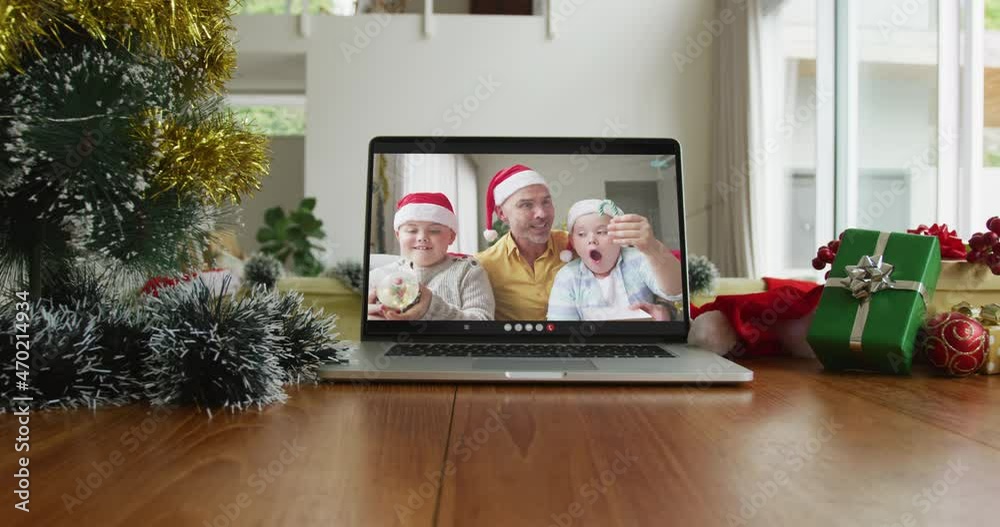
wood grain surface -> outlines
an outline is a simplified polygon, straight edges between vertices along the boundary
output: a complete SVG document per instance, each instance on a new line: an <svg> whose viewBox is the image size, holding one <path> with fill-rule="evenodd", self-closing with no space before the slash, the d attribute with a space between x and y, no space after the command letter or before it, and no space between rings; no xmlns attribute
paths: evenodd
<svg viewBox="0 0 1000 527"><path fill-rule="evenodd" d="M11 439L2 452L5 486L1 525L112 525L173 526L290 525L548 526L719 525L972 526L997 524L992 504L1000 492L1000 377L936 378L918 372L914 378L823 374L812 361L785 359L748 362L758 375L753 385L741 387L656 387L501 385L331 385L294 390L288 404L240 414L217 414L211 419L190 409L157 412L141 406L93 411L41 412L32 414L32 513L14 511L9 475L17 468ZM12 438L17 427L12 415L0 415L3 438Z"/></svg>
<svg viewBox="0 0 1000 527"><path fill-rule="evenodd" d="M237 414L216 414L211 418L190 409L159 413L140 406L95 411L43 412L32 414L31 475L31 513L15 511L9 483L4 485L4 508L0 515L0 525L71 526L107 525L152 526L256 525L269 526L340 525L397 525L396 503L405 503L408 493L440 472L455 392L452 386L389 385L358 387L347 384L293 390L288 404ZM436 489L428 504L415 509L402 525L431 525ZM16 465L12 446L3 449L4 480L9 482ZM3 415L3 438L13 438L12 416ZM64 505L64 497L86 496L89 488L91 496Z"/></svg>
<svg viewBox="0 0 1000 527"><path fill-rule="evenodd" d="M443 484L438 525L630 526L635 525L956 525L996 525L996 514L986 505L1000 495L1000 452L997 448L998 379L979 376L962 379L822 375L814 362L786 360L748 364L758 373L752 388L666 388L616 387L581 389L566 387L459 387L448 457L455 466ZM503 416L505 427L500 432L486 433L492 414Z"/></svg>

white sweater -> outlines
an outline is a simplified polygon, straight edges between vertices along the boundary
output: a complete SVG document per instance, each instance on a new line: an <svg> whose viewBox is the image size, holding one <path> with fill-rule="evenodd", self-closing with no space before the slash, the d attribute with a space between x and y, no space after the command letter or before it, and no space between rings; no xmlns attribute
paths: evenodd
<svg viewBox="0 0 1000 527"><path fill-rule="evenodd" d="M408 260L403 258L374 270L370 271L369 284L373 283L374 277L399 270L414 272L418 276L418 281L432 292L432 299L428 309L421 320L494 320L495 302L491 285L487 274L480 264L472 256L457 256L447 255L442 262L430 267L418 267Z"/></svg>

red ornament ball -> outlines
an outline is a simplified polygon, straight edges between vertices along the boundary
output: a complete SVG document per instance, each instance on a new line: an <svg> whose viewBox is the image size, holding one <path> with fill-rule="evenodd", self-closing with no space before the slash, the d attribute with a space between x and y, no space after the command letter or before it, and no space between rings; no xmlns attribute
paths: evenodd
<svg viewBox="0 0 1000 527"><path fill-rule="evenodd" d="M988 335L985 329L977 320L957 312L949 312L936 315L927 322L924 329L926 334L923 344L923 350L929 362L940 371L952 376L965 376L977 372L985 361L988 344Z"/></svg>

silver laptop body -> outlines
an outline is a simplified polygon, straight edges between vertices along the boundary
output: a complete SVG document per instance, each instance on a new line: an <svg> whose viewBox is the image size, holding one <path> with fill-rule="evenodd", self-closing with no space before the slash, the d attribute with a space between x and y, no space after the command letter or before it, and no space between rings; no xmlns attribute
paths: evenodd
<svg viewBox="0 0 1000 527"><path fill-rule="evenodd" d="M683 299L676 301L673 321L559 321L537 320L452 321L367 321L368 303L364 298L358 307L362 317L361 341L349 343L343 362L324 364L319 373L326 380L361 382L401 381L668 383L714 384L752 382L753 372L717 355L685 343L690 323L686 261L681 257ZM375 286L368 283L369 272L377 265L375 249L391 253L391 219L378 235L375 218L386 217L386 207L395 206L402 188L386 201L386 183L398 171L400 180L419 181L427 166L436 167L432 177L441 178L441 166L466 168L455 172L468 183L479 182L474 195L483 195L486 183L496 167L511 163L536 164L552 190L558 223L567 218L564 204L575 197L588 198L602 185L586 178L604 179L605 198L631 203L638 209L655 189L660 199L659 206L641 211L661 230L659 239L686 254L680 144L674 139L540 138L377 137L369 145L364 272L366 290ZM480 228L460 232L457 242L469 250L459 251L470 255L486 243L470 234L482 232ZM481 218L483 205L453 198L456 215L469 208L464 221ZM441 179L453 193L452 179Z"/></svg>

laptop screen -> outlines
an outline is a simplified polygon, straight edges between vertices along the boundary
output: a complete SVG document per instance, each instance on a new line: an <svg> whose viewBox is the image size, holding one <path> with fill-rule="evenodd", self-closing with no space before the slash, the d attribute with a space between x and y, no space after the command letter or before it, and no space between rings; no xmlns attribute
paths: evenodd
<svg viewBox="0 0 1000 527"><path fill-rule="evenodd" d="M561 139L376 138L371 145L367 227L367 297L363 329L365 337L501 336L546 339L641 336L678 340L688 332L680 150L671 140Z"/></svg>

